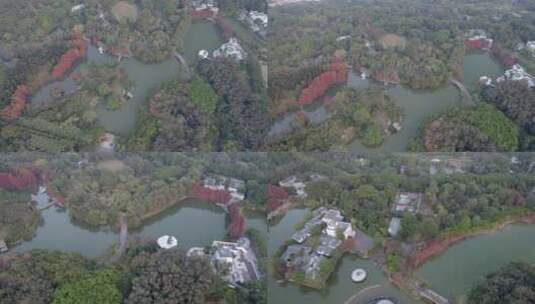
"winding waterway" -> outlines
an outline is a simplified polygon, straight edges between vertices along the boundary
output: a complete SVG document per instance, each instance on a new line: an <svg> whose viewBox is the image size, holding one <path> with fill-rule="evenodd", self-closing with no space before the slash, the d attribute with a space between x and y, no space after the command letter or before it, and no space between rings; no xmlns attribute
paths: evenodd
<svg viewBox="0 0 535 304"><path fill-rule="evenodd" d="M113 134L126 135L135 128L139 108L144 104L150 91L162 83L166 81L182 75L182 67L171 57L157 64L146 64L133 58L123 59L118 66L125 70L129 80L133 81L134 87L132 91L133 98L123 103L118 110L108 110L105 105L98 105L97 110L98 122L105 129ZM192 67L196 60L198 51L202 49L213 50L223 43L216 26L212 22L204 21L192 23L185 36L184 53L189 66ZM37 106L42 106L52 101L51 92L55 87L68 92L75 90L77 86L70 76L65 79L48 84L39 90L31 99L32 105ZM117 58L106 54L100 54L95 46L89 45L86 62L76 68L74 72L84 68L87 63L104 64L117 62Z"/></svg>
<svg viewBox="0 0 535 304"><path fill-rule="evenodd" d="M130 229L129 237L134 237L154 239L167 234L176 236L180 247L186 250L194 246L203 246L210 245L213 240L225 240L228 222L226 214L218 207L196 200L190 199L179 203L175 206L148 220L138 229ZM110 247L118 242L119 236L118 232L107 229L98 229L87 227L71 221L66 211L60 211L53 207L42 211L42 222L33 239L23 242L14 248L15 251L23 252L35 249L46 249L80 253L90 258L95 258L105 253ZM247 228L254 228L264 233L266 232L265 220L257 214L247 215Z"/></svg>
<svg viewBox="0 0 535 304"><path fill-rule="evenodd" d="M442 255L427 262L416 272L417 276L429 284L432 289L458 303L463 303L467 292L474 285L484 280L485 276L510 262L521 261L535 263L535 225L525 225L515 224L507 227L500 231L471 238L451 247ZM318 303L344 303L353 296L351 303L365 303L371 299L383 296L396 298L400 303L421 303L410 298L390 283L382 272L370 261L351 256L346 256L342 260L338 268L333 274L325 290L319 291L298 286L291 283L281 283L271 274L268 282L270 303L276 304L289 303L305 303L309 304ZM308 211L304 209L292 209L276 224L270 228L268 246L269 254L273 255L291 236L295 231L295 225L304 219ZM367 269L368 277L364 283L356 284L350 280L351 271L357 267Z"/></svg>
<svg viewBox="0 0 535 304"><path fill-rule="evenodd" d="M443 295L460 302L464 299L468 291L471 287L484 280L486 275L513 261L535 263L535 225L513 225L491 234L482 235L462 242L451 247L442 255L424 264L417 275L431 285L432 289Z"/></svg>
<svg viewBox="0 0 535 304"><path fill-rule="evenodd" d="M198 52L203 49L208 51L210 54L224 42L217 27L213 22L207 21L193 21L183 40L185 44L184 56L191 66L195 63L198 57Z"/></svg>
<svg viewBox="0 0 535 304"><path fill-rule="evenodd" d="M448 108L461 104L461 96L459 90L454 85L449 84L432 91L424 91L414 90L402 85L389 85L384 88L391 98L403 111L402 129L398 132L386 137L385 142L380 146L371 148L363 145L356 139L349 147L349 151L362 152L398 152L407 151L410 141L414 139L425 120L439 114ZM470 92L476 92L480 76L485 75L495 78L503 73L503 69L499 63L492 59L488 53L476 53L466 55L463 62L461 80ZM271 127L269 137L276 137L284 135L299 127L296 121L297 113L289 113L274 122ZM372 86L383 87L383 85L368 79L363 79L351 70L348 75L347 86L358 89L365 89ZM305 109L304 113L314 126L327 120L330 116L323 106L324 105L314 106L313 111Z"/></svg>

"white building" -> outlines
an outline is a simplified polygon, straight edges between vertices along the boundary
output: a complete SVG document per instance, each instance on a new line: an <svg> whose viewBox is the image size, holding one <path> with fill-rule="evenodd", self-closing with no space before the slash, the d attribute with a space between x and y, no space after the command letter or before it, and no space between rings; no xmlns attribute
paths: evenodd
<svg viewBox="0 0 535 304"><path fill-rule="evenodd" d="M496 79L497 82L501 82L506 80L519 81L525 81L530 88L531 88L535 87L535 79L532 75L528 74L522 66L518 64L516 64L510 69L505 71L504 75Z"/></svg>
<svg viewBox="0 0 535 304"><path fill-rule="evenodd" d="M324 230L326 234L333 237L337 237L338 230L339 231L341 231L345 239L352 237L354 237L355 233L350 222L330 222Z"/></svg>
<svg viewBox="0 0 535 304"><path fill-rule="evenodd" d="M71 13L73 13L81 10L85 8L85 5L83 4L78 4L80 5L76 5L71 8Z"/></svg>
<svg viewBox="0 0 535 304"><path fill-rule="evenodd" d="M306 185L303 181L298 180L296 176L291 176L279 182L280 187L294 188L298 197L302 198L306 198L307 194L305 190L306 186Z"/></svg>
<svg viewBox="0 0 535 304"><path fill-rule="evenodd" d="M267 28L268 24L268 15L262 12L254 11L249 11L248 17L252 24L259 24L261 27L266 28Z"/></svg>
<svg viewBox="0 0 535 304"><path fill-rule="evenodd" d="M343 35L345 36L340 36L336 38L336 40L337 42L349 39L351 36L349 35Z"/></svg>
<svg viewBox="0 0 535 304"><path fill-rule="evenodd" d="M203 49L199 51L198 54L199 58L202 59L207 59L209 56L209 52L206 50Z"/></svg>
<svg viewBox="0 0 535 304"><path fill-rule="evenodd" d="M401 219L397 217L393 217L390 222L388 230L389 235L393 237L394 237L398 234L401 227Z"/></svg>
<svg viewBox="0 0 535 304"><path fill-rule="evenodd" d="M240 201L245 199L245 195L243 191L245 187L245 182L241 180L237 179L218 176L211 177L206 177L203 181L205 187L214 190L224 191L228 191L231 196L231 202Z"/></svg>
<svg viewBox="0 0 535 304"><path fill-rule="evenodd" d="M492 81L492 79L490 77L486 76L481 76L479 80L480 85L485 86L493 86Z"/></svg>
<svg viewBox="0 0 535 304"><path fill-rule="evenodd" d="M526 49L530 52L533 57L535 57L535 41L528 41L526 44Z"/></svg>
<svg viewBox="0 0 535 304"><path fill-rule="evenodd" d="M250 281L255 280L259 277L256 266L256 258L249 245L249 240L244 238L235 243L231 242L214 241L212 246L215 251L211 259L211 263L217 272L223 275L224 280L232 284L242 284Z"/></svg>
<svg viewBox="0 0 535 304"><path fill-rule="evenodd" d="M231 58L237 61L240 61L246 58L246 54L242 47L239 43L237 39L233 37L226 43L222 45L218 49L213 52L213 56L216 57L224 57Z"/></svg>
<svg viewBox="0 0 535 304"><path fill-rule="evenodd" d="M351 223L343 221L343 217L340 211L335 209L330 209L323 211L323 216L320 220L326 224L326 228L324 229L324 233L332 237L337 237L338 231L341 231L345 239L350 237L354 237L355 233L352 227Z"/></svg>
<svg viewBox="0 0 535 304"><path fill-rule="evenodd" d="M203 247L191 247L187 252L186 256L188 257L192 257L194 256L198 257L200 256L204 256L206 255L205 250Z"/></svg>
<svg viewBox="0 0 535 304"><path fill-rule="evenodd" d="M113 134L109 133L105 133L101 136L100 141L100 150L104 152L113 152L115 147L115 137Z"/></svg>
<svg viewBox="0 0 535 304"><path fill-rule="evenodd" d="M172 236L167 235L161 236L163 237L158 238L157 243L160 248L165 249L170 249L176 247L178 244L178 242L176 238Z"/></svg>

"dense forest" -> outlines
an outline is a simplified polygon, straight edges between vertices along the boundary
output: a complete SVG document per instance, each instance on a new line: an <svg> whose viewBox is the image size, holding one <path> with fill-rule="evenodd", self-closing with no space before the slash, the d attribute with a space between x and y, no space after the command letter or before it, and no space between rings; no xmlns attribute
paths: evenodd
<svg viewBox="0 0 535 304"><path fill-rule="evenodd" d="M370 89L366 90L358 90L350 88L344 88L337 92L334 97L326 102L326 106L331 115L325 123L318 125L314 125L308 122L307 118L303 117L299 128L289 134L269 139L267 145L271 151L290 151L294 149L301 151L325 151L333 147L343 148L358 138L365 146L376 147L383 143L387 136L398 131L395 126L399 126L403 116L402 110L381 90Z"/></svg>
<svg viewBox="0 0 535 304"><path fill-rule="evenodd" d="M517 46L535 38L533 7L523 2L505 3L492 0L482 2L450 1L399 1L382 0L373 2L355 3L342 3L338 1L328 1L275 7L270 11L273 20L268 37L270 76L269 82L270 117L277 117L288 112L302 109L297 102L313 83L328 71L329 58L335 53L345 54L345 61L354 72L373 79L374 84L381 83L400 84L415 91L432 90L444 87L452 79L460 77L464 56L474 51L465 40L465 34L472 29L483 29L495 42L488 54L508 68L515 63L521 63L528 71L535 72L532 56L525 50L517 51ZM471 109L448 110L432 122L427 121L421 127L436 143L428 143L423 139L418 139L418 151L503 151L530 150L533 145L533 135L529 127L532 121L533 91L520 82L502 82L479 99L479 92L473 92L473 98L494 104L496 108L481 106ZM305 151L325 150L341 147L339 139L348 135L341 130L328 134L332 126L331 117L321 126L306 126L281 139L273 148L294 149ZM312 97L317 105L324 97L324 92ZM359 122L349 125L357 129ZM498 126L492 126L497 120Z"/></svg>
<svg viewBox="0 0 535 304"><path fill-rule="evenodd" d="M221 142L218 144L226 150L241 150L245 149L249 150L256 149L262 144L267 130L267 110L265 102L260 95L254 93L245 78L243 74L237 72L237 68L235 64L225 59L217 60L201 60L198 64L199 73L206 79L214 89L215 93L219 96L219 101L215 110L216 124L220 133Z"/></svg>
<svg viewBox="0 0 535 304"><path fill-rule="evenodd" d="M532 303L535 299L535 266L525 263L513 263L504 267L498 271L487 275L486 280L471 289L467 303L480 304L518 303Z"/></svg>
<svg viewBox="0 0 535 304"><path fill-rule="evenodd" d="M419 142L415 143L413 149L431 152L441 151L446 152L481 151L514 151L518 149L519 135L518 127L504 114L491 105L486 104L482 104L473 108L459 107L451 108L424 126L421 142L423 148L418 148Z"/></svg>
<svg viewBox="0 0 535 304"><path fill-rule="evenodd" d="M98 302L107 304L134 303L180 303L199 304L211 301L233 304L246 303L265 304L266 290L256 284L236 290L228 287L212 270L209 260L205 257L187 257L182 249L159 250L154 242L131 242L126 254L117 262L104 264L97 260L89 260L78 254L55 251L37 250L22 254L14 254L5 259L0 259L0 303L72 304L77 303L86 304Z"/></svg>
<svg viewBox="0 0 535 304"><path fill-rule="evenodd" d="M214 128L214 113L218 98L212 88L201 77L196 77L187 83L176 79L163 84L155 90L148 102L147 109L142 110L135 130L128 138L124 148L127 151L188 151L192 150L213 151L215 138L217 134Z"/></svg>
<svg viewBox="0 0 535 304"><path fill-rule="evenodd" d="M92 58L89 64L79 64L87 59L89 46L102 55L113 55L119 61L123 58L132 58L146 64L158 63L184 51L184 37L191 25L192 3L169 0L147 1L89 1L80 6L71 0L31 1L23 5L9 0L0 14L0 22L6 34L1 37L0 94L0 146L2 151L94 151L105 131L100 122L97 106L109 110L123 110L122 105L132 98L133 84L118 64L108 65ZM201 78L194 75L153 90L166 91L163 102L155 102L158 92L149 95L146 108L141 111L138 127L125 138L120 138L119 148L138 151L157 150L163 151L212 150L254 148L258 139L244 138L244 147L218 138L213 91ZM261 110L265 105L265 89L262 67L265 55L263 40L248 29L246 24L234 20L245 10L266 11L267 2L256 1L221 1L220 17L214 22L224 38L238 37L249 55L243 63L231 68L248 92L247 101L231 102L238 114L251 117L247 128L240 128L251 137L262 138L263 124ZM74 80L75 87L68 90L53 90L47 100L36 102L34 98L44 86L66 78ZM250 103L255 106L245 107L239 103ZM189 66L195 68L195 61ZM257 112L260 118L253 117Z"/></svg>

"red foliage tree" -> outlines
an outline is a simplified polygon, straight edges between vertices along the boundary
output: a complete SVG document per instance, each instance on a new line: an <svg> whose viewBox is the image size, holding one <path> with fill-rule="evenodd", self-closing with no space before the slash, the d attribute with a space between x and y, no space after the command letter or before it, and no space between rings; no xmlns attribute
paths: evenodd
<svg viewBox="0 0 535 304"><path fill-rule="evenodd" d="M300 106L301 105L309 104L317 98L324 95L326 91L334 85L339 84L345 83L347 80L347 67L343 61L343 60L337 57L333 57L330 64L329 69L325 72L314 78L308 86L302 90L297 102Z"/></svg>
<svg viewBox="0 0 535 304"><path fill-rule="evenodd" d="M87 51L87 47L86 43L83 39L79 38L71 39L71 48L64 54L60 58L56 65L53 69L51 74L54 79L62 78L67 72L67 71L71 69L78 60L86 56Z"/></svg>
<svg viewBox="0 0 535 304"><path fill-rule="evenodd" d="M203 19L214 18L215 16L217 14L210 9L208 7L207 9L199 10L195 10L190 13L191 17L196 20Z"/></svg>
<svg viewBox="0 0 535 304"><path fill-rule="evenodd" d="M24 85L19 85L16 89L13 95L12 95L10 104L8 105L1 111L0 116L4 119L8 120L12 120L20 117L28 99L29 92L28 88Z"/></svg>
<svg viewBox="0 0 535 304"><path fill-rule="evenodd" d="M464 42L466 49L471 50L479 50L490 49L492 45L491 41L487 39L482 38L480 39L466 39Z"/></svg>
<svg viewBox="0 0 535 304"><path fill-rule="evenodd" d="M38 181L38 174L36 171L29 169L24 168L20 169L14 170L6 173L0 173L0 187L9 190L21 190L29 186L36 185Z"/></svg>
<svg viewBox="0 0 535 304"><path fill-rule="evenodd" d="M229 237L232 239L237 239L243 236L245 232L246 228L246 221L241 211L241 209L236 203L229 208L230 225L229 223L228 229Z"/></svg>
<svg viewBox="0 0 535 304"><path fill-rule="evenodd" d="M227 204L231 199L231 195L228 191L220 190L214 190L203 186L197 183L193 183L191 193L193 197L213 203L222 204Z"/></svg>
<svg viewBox="0 0 535 304"><path fill-rule="evenodd" d="M423 246L421 250L418 251L408 260L412 267L417 267L421 265L426 261L431 258L439 255L446 251L450 246L463 240L467 237L466 236L458 235L460 236L444 237L427 241Z"/></svg>
<svg viewBox="0 0 535 304"><path fill-rule="evenodd" d="M513 56L508 53L500 44L496 43L495 43L491 49L492 55L496 57L501 63L501 64L507 68L511 68L513 65L517 63L517 59Z"/></svg>
<svg viewBox="0 0 535 304"><path fill-rule="evenodd" d="M289 196L288 192L283 188L269 184L268 183L267 195L268 199L272 199L281 200L287 199Z"/></svg>
<svg viewBox="0 0 535 304"><path fill-rule="evenodd" d="M267 194L267 210L270 212L275 210L281 206L283 204L283 200L287 199L289 196L288 192L283 188L269 184L268 183Z"/></svg>
<svg viewBox="0 0 535 304"><path fill-rule="evenodd" d="M283 202L281 200L273 199L269 199L268 198L266 207L269 213L277 209L281 206L282 206Z"/></svg>
<svg viewBox="0 0 535 304"><path fill-rule="evenodd" d="M234 36L234 34L229 24L228 24L224 21L222 17L218 16L217 20L216 18L216 23L218 26L222 36L225 40L228 40Z"/></svg>

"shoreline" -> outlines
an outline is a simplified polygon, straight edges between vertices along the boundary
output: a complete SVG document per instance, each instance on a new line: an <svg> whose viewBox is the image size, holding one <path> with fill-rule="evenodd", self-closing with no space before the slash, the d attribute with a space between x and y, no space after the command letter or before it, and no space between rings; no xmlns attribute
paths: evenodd
<svg viewBox="0 0 535 304"><path fill-rule="evenodd" d="M491 227L483 227L477 228L473 231L465 232L448 232L441 236L427 242L422 249L418 250L409 257L409 269L411 272L419 268L429 261L445 253L450 247L467 239L500 231L513 224L535 224L535 212L530 212L526 214L508 215L502 220L492 224ZM421 258L414 260L416 254L424 254Z"/></svg>
<svg viewBox="0 0 535 304"><path fill-rule="evenodd" d="M491 225L493 227L486 227L477 228L473 231L467 232L450 232L429 241L427 244L432 243L427 248L417 251L410 256L404 264L405 270L400 272L392 273L386 270L386 268L382 267L383 272L387 277L389 282L413 299L421 301L420 289L425 288L433 288L429 284L416 276L415 272L419 269L426 263L444 254L453 246L466 240L480 236L486 235L500 231L511 225L518 224L532 225L535 224L535 212L528 212L528 213L512 215L507 216L502 220ZM417 261L413 260L415 254L420 254L424 251L424 256Z"/></svg>

